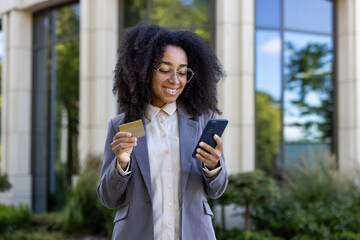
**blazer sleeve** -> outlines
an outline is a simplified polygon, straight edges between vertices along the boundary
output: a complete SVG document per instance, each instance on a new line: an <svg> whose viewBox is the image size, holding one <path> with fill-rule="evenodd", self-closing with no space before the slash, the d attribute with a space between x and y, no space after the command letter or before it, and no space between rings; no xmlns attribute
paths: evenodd
<svg viewBox="0 0 360 240"><path fill-rule="evenodd" d="M222 168L218 175L212 178L207 178L203 172L203 176L205 185L205 191L208 197L215 199L215 198L219 198L225 191L227 187L228 183L228 176L225 164L224 156L223 153L220 159Z"/></svg>
<svg viewBox="0 0 360 240"><path fill-rule="evenodd" d="M225 191L227 187L228 183L228 174L226 168L224 154L223 152L220 159L220 163L222 167L222 168L218 175L212 178L207 178L203 172L203 176L205 185L205 191L208 197L213 198L219 198ZM203 130L209 118L217 118L216 114L212 113L214 112L210 112L207 114L203 115L200 119L201 129Z"/></svg>
<svg viewBox="0 0 360 240"><path fill-rule="evenodd" d="M105 146L104 153L103 164L101 174L101 178L99 184L97 188L97 193L100 200L103 205L108 208L112 209L116 208L121 204L125 197L125 193L131 174L124 176L119 173L116 168L117 162L115 154L112 151L111 144L112 140L116 133L114 125L114 120L110 120L108 130ZM130 172L131 170L131 164L130 165ZM129 160L132 161L132 159Z"/></svg>

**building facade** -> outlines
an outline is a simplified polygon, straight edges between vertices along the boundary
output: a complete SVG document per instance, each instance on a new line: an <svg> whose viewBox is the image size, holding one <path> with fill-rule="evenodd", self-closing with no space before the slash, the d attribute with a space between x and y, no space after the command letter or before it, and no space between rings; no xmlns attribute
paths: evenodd
<svg viewBox="0 0 360 240"><path fill-rule="evenodd" d="M27 204L37 213L61 207L61 197L66 189L70 186L89 156L101 156L107 131L108 121L118 113L116 98L112 93L113 73L117 58L117 48L124 30L140 21L159 24L172 29L182 29L194 31L203 37L215 51L227 73L227 78L219 84L218 93L223 118L229 119L229 125L223 136L228 172L233 173L261 168L271 175L275 175L303 153L328 151L336 156L337 165L340 170L353 169L360 161L360 2L356 0L177 0L170 1L154 0L131 1L127 0L82 0L78 1L58 0L16 0L0 2L2 48L1 101L1 172L8 174L12 187L10 191L0 194L0 202L15 204Z"/></svg>

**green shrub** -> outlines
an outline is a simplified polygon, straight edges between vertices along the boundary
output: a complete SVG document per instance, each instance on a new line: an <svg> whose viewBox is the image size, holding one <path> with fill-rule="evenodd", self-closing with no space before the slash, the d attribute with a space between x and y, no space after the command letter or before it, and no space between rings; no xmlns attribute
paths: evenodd
<svg viewBox="0 0 360 240"><path fill-rule="evenodd" d="M245 218L244 226L244 230L249 230L250 209L260 205L266 205L268 201L278 194L278 190L271 178L266 176L262 170L256 170L251 172L243 172L229 176L229 183L228 187L226 191L220 199L219 197L218 203L224 205L232 203L238 206L244 206L245 208L244 218Z"/></svg>
<svg viewBox="0 0 360 240"><path fill-rule="evenodd" d="M4 192L10 189L11 187L11 185L8 180L8 176L5 174L1 174L0 172L0 192Z"/></svg>
<svg viewBox="0 0 360 240"><path fill-rule="evenodd" d="M359 240L360 238L360 233L344 232L343 233L335 234L333 237L332 236L330 240Z"/></svg>
<svg viewBox="0 0 360 240"><path fill-rule="evenodd" d="M17 207L16 207L12 205L6 205L0 204L0 233L2 234L6 232L10 232L10 233L15 231L18 229L25 229L30 227L31 223L31 213L28 207L26 206L21 205Z"/></svg>
<svg viewBox="0 0 360 240"><path fill-rule="evenodd" d="M254 208L253 221L257 229L265 229L287 239L297 240L300 239L332 239L335 233L347 232L351 232L355 233L360 232L360 187L347 177L340 174L332 165L333 159L329 156L323 160L316 156L310 161L304 161L295 169L289 170L285 176L284 187L281 195L275 197L265 205L260 205Z"/></svg>
<svg viewBox="0 0 360 240"><path fill-rule="evenodd" d="M52 240L65 239L64 235L59 228L59 213L49 213L38 215L32 215L28 207L19 205L21 206L16 207L12 205L0 205L0 240Z"/></svg>
<svg viewBox="0 0 360 240"><path fill-rule="evenodd" d="M66 239L64 235L60 232L54 232L40 231L35 229L29 230L18 230L14 232L11 233L7 232L2 235L0 235L0 240L57 240Z"/></svg>
<svg viewBox="0 0 360 240"><path fill-rule="evenodd" d="M62 216L62 212L49 212L51 213L36 214L32 216L32 227L38 231L45 232L57 232L61 231Z"/></svg>
<svg viewBox="0 0 360 240"><path fill-rule="evenodd" d="M78 182L75 187L71 192L66 203L63 213L62 222L62 226L65 232L75 235L93 234L106 235L111 236L115 211L107 209L101 204L96 193L96 189L99 179L100 171L102 162L100 158L94 157L89 157L84 172L79 177Z"/></svg>
<svg viewBox="0 0 360 240"><path fill-rule="evenodd" d="M219 240L282 240L284 239L278 237L274 237L269 231L257 231L259 232L251 231L243 231L237 228L236 228L229 231L219 231L219 229L216 229L216 238Z"/></svg>

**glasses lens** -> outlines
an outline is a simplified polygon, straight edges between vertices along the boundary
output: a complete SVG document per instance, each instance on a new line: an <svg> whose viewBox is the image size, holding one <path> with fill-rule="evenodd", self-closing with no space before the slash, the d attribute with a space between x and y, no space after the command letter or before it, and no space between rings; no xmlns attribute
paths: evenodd
<svg viewBox="0 0 360 240"><path fill-rule="evenodd" d="M191 69L187 68L184 68L177 71L177 76L179 80L180 81L184 83L187 83L192 79L193 75L193 71Z"/></svg>
<svg viewBox="0 0 360 240"><path fill-rule="evenodd" d="M192 70L188 68L183 68L176 71L176 73L177 77L180 82L186 83L190 81L194 75ZM168 66L162 66L158 68L159 78L162 81L166 81L173 77L174 71L174 70L172 67Z"/></svg>
<svg viewBox="0 0 360 240"><path fill-rule="evenodd" d="M192 70L188 68L187 67L186 79L186 83L188 83L192 78L194 74Z"/></svg>
<svg viewBox="0 0 360 240"><path fill-rule="evenodd" d="M159 79L162 81L165 81L171 78L171 76L173 73L173 68L166 66L161 66L158 70L159 75Z"/></svg>

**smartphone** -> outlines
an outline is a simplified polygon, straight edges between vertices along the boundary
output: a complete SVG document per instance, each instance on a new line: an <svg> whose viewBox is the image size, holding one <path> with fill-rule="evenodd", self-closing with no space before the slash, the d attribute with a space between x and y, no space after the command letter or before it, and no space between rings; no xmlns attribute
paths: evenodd
<svg viewBox="0 0 360 240"><path fill-rule="evenodd" d="M208 144L214 148L216 147L216 142L213 137L216 133L219 137L221 137L228 123L228 120L224 119L209 119L195 148L193 152L192 157L196 158L196 153L197 153L196 149L200 147L201 148L199 145L200 142L204 142Z"/></svg>

